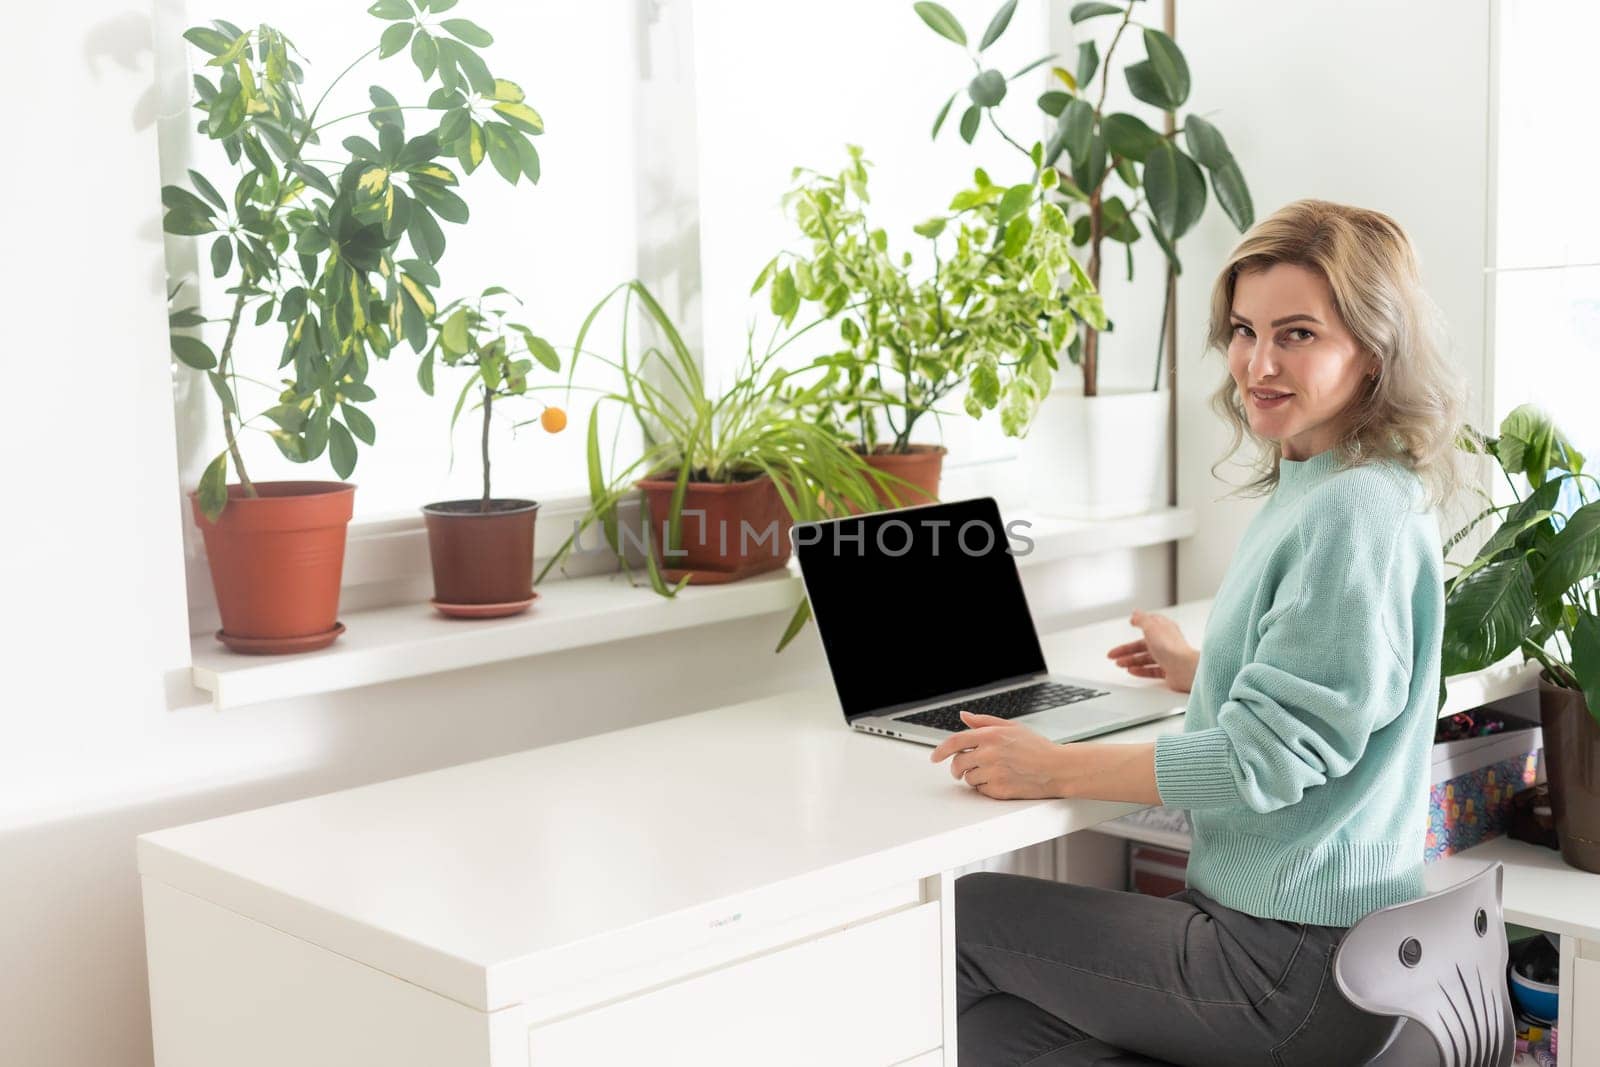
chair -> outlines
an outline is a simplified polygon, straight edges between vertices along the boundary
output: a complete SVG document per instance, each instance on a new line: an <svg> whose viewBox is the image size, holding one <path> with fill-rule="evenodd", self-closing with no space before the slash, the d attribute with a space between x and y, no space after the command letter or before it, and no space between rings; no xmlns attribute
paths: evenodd
<svg viewBox="0 0 1600 1067"><path fill-rule="evenodd" d="M1455 886L1420 899L1378 910L1355 923L1341 943L1334 960L1335 982L1350 1002L1370 1013L1396 1017L1389 1045L1371 1064L1417 1064L1415 1051L1399 1056L1402 1028L1414 1048L1415 1028L1404 1026L1410 1020L1432 1037L1442 1067L1509 1067L1515 1052L1515 1023L1507 985L1508 947L1503 927L1501 865L1496 863Z"/></svg>

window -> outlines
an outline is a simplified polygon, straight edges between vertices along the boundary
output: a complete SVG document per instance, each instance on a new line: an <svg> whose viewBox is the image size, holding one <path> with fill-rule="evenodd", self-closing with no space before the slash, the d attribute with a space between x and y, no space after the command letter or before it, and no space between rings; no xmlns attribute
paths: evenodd
<svg viewBox="0 0 1600 1067"><path fill-rule="evenodd" d="M1493 104L1495 129L1493 243L1489 271L1493 348L1493 412L1496 422L1519 404L1534 403L1548 412L1586 456L1600 461L1600 421L1594 416L1594 398L1600 394L1600 214L1594 210L1593 175L1600 166L1600 143L1583 134L1590 82L1586 43L1600 33L1600 8L1570 1L1552 9L1513 3L1500 3L1496 35L1498 74Z"/></svg>

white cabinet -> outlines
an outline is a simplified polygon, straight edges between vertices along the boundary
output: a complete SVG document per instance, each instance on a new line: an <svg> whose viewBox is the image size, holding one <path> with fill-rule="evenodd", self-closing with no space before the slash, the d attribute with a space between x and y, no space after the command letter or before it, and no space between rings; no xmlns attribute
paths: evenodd
<svg viewBox="0 0 1600 1067"><path fill-rule="evenodd" d="M611 1067L616 1064L705 1065L887 1065L914 1058L938 1047L941 1039L939 904L933 901L538 1027L529 1032L529 1067Z"/></svg>

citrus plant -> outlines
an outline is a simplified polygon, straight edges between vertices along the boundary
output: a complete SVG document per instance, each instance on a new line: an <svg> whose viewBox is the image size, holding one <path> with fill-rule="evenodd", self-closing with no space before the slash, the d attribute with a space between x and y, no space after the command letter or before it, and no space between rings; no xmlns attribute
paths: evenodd
<svg viewBox="0 0 1600 1067"><path fill-rule="evenodd" d="M482 478L481 511L491 510L491 422L495 401L525 396L535 361L553 373L560 371L560 358L552 345L524 324L508 320L512 304L521 304L519 299L500 286L486 288L476 301L457 300L439 309L432 323L432 338L418 367L418 381L427 394L434 394L436 361L450 368L470 368L453 408L449 425L452 433L469 402L481 414L480 455ZM565 426L565 414L558 408L546 406L539 420L548 432L557 432Z"/></svg>
<svg viewBox="0 0 1600 1067"><path fill-rule="evenodd" d="M206 374L220 405L226 447L205 469L198 491L203 511L214 520L226 504L229 461L246 494L256 495L238 443L243 428L265 428L286 458L307 463L327 453L338 476L347 478L357 463L357 442L373 445L377 429L361 406L376 398L367 381L372 359L385 357L402 340L419 353L427 349L446 237L442 223L461 225L470 217L455 166L469 174L486 160L506 181L538 180L540 161L529 136L543 131L542 121L514 82L493 75L478 50L492 44L491 34L464 17L441 17L457 0L379 0L367 10L385 26L374 45L358 56L308 105L301 56L287 35L266 24L247 30L221 20L187 30L183 37L208 59L193 81L199 133L219 144L234 172L212 180L190 169L188 186L164 186L165 232L209 239L208 260L215 277L227 279L231 305L225 317L206 318L192 299L171 310L172 350L179 362ZM433 91L425 103L403 105L380 85L369 88L370 107L331 117L322 112L331 90L369 60L389 60L404 52ZM251 380L235 364L235 343L246 318L283 336L275 403L250 418L242 414L240 385ZM209 322L224 327L219 350L190 331ZM329 144L347 124L364 119L372 126L371 137L352 132ZM407 113L425 128L408 134Z"/></svg>

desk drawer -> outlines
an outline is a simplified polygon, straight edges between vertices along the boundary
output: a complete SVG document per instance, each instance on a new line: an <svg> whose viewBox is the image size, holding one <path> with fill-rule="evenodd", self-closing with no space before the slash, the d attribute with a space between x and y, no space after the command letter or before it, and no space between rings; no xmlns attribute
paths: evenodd
<svg viewBox="0 0 1600 1067"><path fill-rule="evenodd" d="M938 1046L941 1040L939 904L928 903L658 988L603 1007L534 1028L529 1033L530 1067L598 1067L623 1063L673 1064L856 1065L878 1067L910 1059Z"/></svg>

